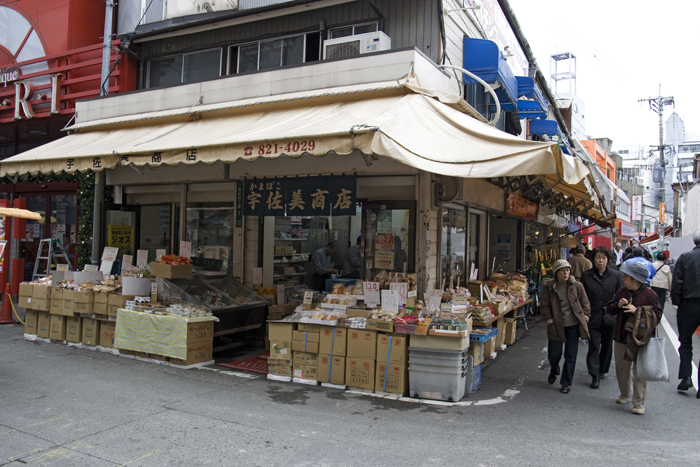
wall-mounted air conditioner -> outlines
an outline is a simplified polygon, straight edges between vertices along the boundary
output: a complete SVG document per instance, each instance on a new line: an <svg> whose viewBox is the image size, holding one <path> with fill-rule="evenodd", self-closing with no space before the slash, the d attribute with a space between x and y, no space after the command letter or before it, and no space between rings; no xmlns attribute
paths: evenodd
<svg viewBox="0 0 700 467"><path fill-rule="evenodd" d="M391 49L391 39L387 35L380 31L362 34L333 39L329 39L324 42L324 59L342 58Z"/></svg>

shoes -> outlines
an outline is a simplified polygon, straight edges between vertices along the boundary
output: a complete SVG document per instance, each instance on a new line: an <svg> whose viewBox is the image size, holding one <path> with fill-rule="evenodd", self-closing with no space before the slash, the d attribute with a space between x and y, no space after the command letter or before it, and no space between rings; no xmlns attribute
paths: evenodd
<svg viewBox="0 0 700 467"><path fill-rule="evenodd" d="M600 385L600 381L599 377L593 375L592 380L590 387L593 389L598 389Z"/></svg>
<svg viewBox="0 0 700 467"><path fill-rule="evenodd" d="M625 395L621 395L617 398L616 403L619 404L626 404L628 401L628 397L624 396Z"/></svg>
<svg viewBox="0 0 700 467"><path fill-rule="evenodd" d="M548 378L548 383L550 384L554 384L556 382L557 376L553 374L550 374Z"/></svg>
<svg viewBox="0 0 700 467"><path fill-rule="evenodd" d="M570 392L570 387L568 386L562 386L560 390L560 392L564 393L565 394L569 394Z"/></svg>
<svg viewBox="0 0 700 467"><path fill-rule="evenodd" d="M601 380L605 379L605 375L606 374L602 373L599 375L599 379Z"/></svg>
<svg viewBox="0 0 700 467"><path fill-rule="evenodd" d="M632 411L633 414L638 415L644 415L645 411L645 409L643 408L633 408Z"/></svg>
<svg viewBox="0 0 700 467"><path fill-rule="evenodd" d="M691 377L686 377L682 379L677 388L677 390L683 391L687 391L689 389L693 386L693 383Z"/></svg>

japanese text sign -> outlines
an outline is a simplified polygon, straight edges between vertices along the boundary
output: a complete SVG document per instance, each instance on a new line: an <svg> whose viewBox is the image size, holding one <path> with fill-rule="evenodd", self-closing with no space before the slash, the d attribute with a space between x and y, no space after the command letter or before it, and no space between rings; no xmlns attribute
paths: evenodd
<svg viewBox="0 0 700 467"><path fill-rule="evenodd" d="M370 304L380 304L380 291L378 282L364 282L363 284L364 292L364 296L363 296L365 303Z"/></svg>

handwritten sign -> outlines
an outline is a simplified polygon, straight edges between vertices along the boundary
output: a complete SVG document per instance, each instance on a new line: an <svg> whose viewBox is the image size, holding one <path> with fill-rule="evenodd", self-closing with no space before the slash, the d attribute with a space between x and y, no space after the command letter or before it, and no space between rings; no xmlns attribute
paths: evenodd
<svg viewBox="0 0 700 467"><path fill-rule="evenodd" d="M155 262L159 262L162 256L163 256L166 254L166 250L164 249L156 249L155 256Z"/></svg>
<svg viewBox="0 0 700 467"><path fill-rule="evenodd" d="M148 264L148 250L137 250L137 260L136 265L140 267L146 267Z"/></svg>
<svg viewBox="0 0 700 467"><path fill-rule="evenodd" d="M382 311L389 312L398 313L398 308L399 306L397 292L392 290L381 290L381 305Z"/></svg>
<svg viewBox="0 0 700 467"><path fill-rule="evenodd" d="M102 261L115 261L117 257L119 249L118 247L105 247L101 258Z"/></svg>
<svg viewBox="0 0 700 467"><path fill-rule="evenodd" d="M113 268L114 261L108 260L104 260L106 261L102 261L100 267L99 271L104 273L107 274L111 274L112 266Z"/></svg>
<svg viewBox="0 0 700 467"><path fill-rule="evenodd" d="M442 301L443 294L443 290L434 289L433 291L432 289L431 295L429 299L428 306L429 309L439 309Z"/></svg>
<svg viewBox="0 0 700 467"><path fill-rule="evenodd" d="M68 271L69 269L69 265L67 264L59 264L61 265L57 265L57 270L60 271Z"/></svg>
<svg viewBox="0 0 700 467"><path fill-rule="evenodd" d="M180 256L184 257L188 259L191 259L191 242L181 241L180 242Z"/></svg>
<svg viewBox="0 0 700 467"><path fill-rule="evenodd" d="M97 272L99 271L99 267L96 265L89 265L85 264L84 267L83 271L92 272Z"/></svg>
<svg viewBox="0 0 700 467"><path fill-rule="evenodd" d="M371 304L378 305L381 299L380 295L379 282L363 282L364 294L364 300L366 304Z"/></svg>
<svg viewBox="0 0 700 467"><path fill-rule="evenodd" d="M311 305L313 300L313 291L309 290L307 290L306 292L305 290L303 302L306 305Z"/></svg>
<svg viewBox="0 0 700 467"><path fill-rule="evenodd" d="M453 300L452 301L453 305L462 306L467 306L467 298L466 294L462 293L458 293L453 296Z"/></svg>
<svg viewBox="0 0 700 467"><path fill-rule="evenodd" d="M263 280L263 273L262 268L258 267L254 267L253 270L253 283L256 284L262 284Z"/></svg>
<svg viewBox="0 0 700 467"><path fill-rule="evenodd" d="M391 283L390 286L390 290L393 290L397 292L398 302L399 306L406 305L407 301L408 283Z"/></svg>
<svg viewBox="0 0 700 467"><path fill-rule="evenodd" d="M133 263L133 255L128 255L124 254L122 260L122 271L128 270L128 269L132 267Z"/></svg>

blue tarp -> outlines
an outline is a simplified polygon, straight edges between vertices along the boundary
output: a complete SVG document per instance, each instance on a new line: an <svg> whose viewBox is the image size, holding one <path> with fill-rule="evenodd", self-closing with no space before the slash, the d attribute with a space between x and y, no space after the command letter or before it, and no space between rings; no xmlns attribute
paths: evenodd
<svg viewBox="0 0 700 467"><path fill-rule="evenodd" d="M463 67L476 75L487 83L492 84L499 84L502 88L497 89L500 103L509 102L514 106L518 97L518 82L494 41L464 37L464 48ZM477 82L465 74L463 78L465 84L474 84Z"/></svg>
<svg viewBox="0 0 700 467"><path fill-rule="evenodd" d="M537 119L530 122L529 128L529 132L528 136L536 135L543 136L556 136L559 131L558 125L556 121L543 119Z"/></svg>

